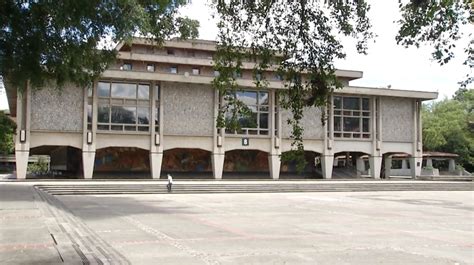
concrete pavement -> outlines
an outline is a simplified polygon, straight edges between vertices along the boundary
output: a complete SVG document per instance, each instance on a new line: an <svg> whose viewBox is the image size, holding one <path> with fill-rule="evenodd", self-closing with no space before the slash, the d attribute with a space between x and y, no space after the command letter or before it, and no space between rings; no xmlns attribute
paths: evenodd
<svg viewBox="0 0 474 265"><path fill-rule="evenodd" d="M85 259L77 253L83 253L90 262L146 264L421 264L474 264L474 193L470 191L458 191L323 193L200 194L120 195L70 196L55 196L39 194L31 189L32 182L0 183L0 264L62 264L62 259L66 260L65 264L80 263Z"/></svg>

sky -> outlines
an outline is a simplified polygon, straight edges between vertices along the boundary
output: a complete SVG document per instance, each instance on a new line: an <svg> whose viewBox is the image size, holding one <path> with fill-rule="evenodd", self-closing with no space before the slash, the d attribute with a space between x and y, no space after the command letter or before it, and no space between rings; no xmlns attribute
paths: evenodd
<svg viewBox="0 0 474 265"><path fill-rule="evenodd" d="M398 1L392 1L368 0L372 7L369 14L372 21L373 30L376 35L375 43L369 43L368 55L359 55L353 46L346 48L346 59L336 61L335 64L338 69L363 71L363 78L351 81L350 85L357 86L385 87L389 86L394 89L401 89L439 92L438 99L450 98L459 87L458 82L464 80L470 69L462 64L465 58L463 49L468 41L467 35L457 46L455 52L456 58L446 65L441 66L435 61L431 60L432 47L424 46L420 48L405 48L396 44L395 38L398 27L395 22L400 18L398 6ZM200 21L200 39L215 40L217 33L216 21L212 19L210 9L207 5L208 1L200 0L192 0L191 4L182 8L181 14ZM9 107L0 83L0 110ZM470 25L465 30L469 33L474 33L474 26Z"/></svg>

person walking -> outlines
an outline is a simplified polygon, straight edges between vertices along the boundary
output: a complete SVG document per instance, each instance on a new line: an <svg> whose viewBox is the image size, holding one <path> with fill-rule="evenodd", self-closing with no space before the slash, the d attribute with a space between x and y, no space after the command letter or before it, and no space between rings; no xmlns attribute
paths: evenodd
<svg viewBox="0 0 474 265"><path fill-rule="evenodd" d="M172 177L169 173L167 176L168 180L167 188L168 192L171 192L172 191L172 187L173 181Z"/></svg>

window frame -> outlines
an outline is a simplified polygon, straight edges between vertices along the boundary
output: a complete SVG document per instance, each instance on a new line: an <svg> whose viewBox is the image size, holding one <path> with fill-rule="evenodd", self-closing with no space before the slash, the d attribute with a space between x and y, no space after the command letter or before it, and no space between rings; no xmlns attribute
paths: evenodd
<svg viewBox="0 0 474 265"><path fill-rule="evenodd" d="M239 136L246 135L254 137L271 137L271 114L272 116L271 107L271 92L268 90L249 90L245 89L243 90L239 90L232 96L237 97L237 93L256 93L256 104L245 105L251 109L254 108L256 116L256 122L257 124L255 128L247 127L241 127L239 130L231 131L227 129L225 131L226 136ZM266 114L267 118L267 124L266 128L261 127L261 118L262 114ZM261 104L261 93L266 94L268 104ZM223 100L223 104L226 105L225 100ZM223 115L227 116L227 113Z"/></svg>
<svg viewBox="0 0 474 265"><path fill-rule="evenodd" d="M151 100L151 83L138 81L132 82L109 80L101 80L97 82L96 88L101 83L107 83L108 85L109 96L101 96L97 95L97 131L101 133L130 133L149 134L152 124L152 117L150 101ZM134 123L118 123L112 121L113 113L112 111L114 107L130 108L134 108ZM114 83L131 84L135 85L135 98L125 97L116 97L112 96L112 86ZM100 110L102 106L108 109L108 122L99 122ZM145 113L147 113L148 124L140 123L140 109L146 109ZM148 98L141 97L139 92L140 86L148 86ZM131 130L133 126L135 130ZM120 127L122 129L116 129Z"/></svg>
<svg viewBox="0 0 474 265"><path fill-rule="evenodd" d="M332 100L333 110L332 114L333 116L332 120L333 124L333 132L334 138L343 139L354 139L371 140L373 136L373 130L371 126L372 116L373 111L371 104L372 99L366 96L346 95L335 95ZM345 99L354 99L354 98L358 99L358 108L345 108ZM353 119L357 119L358 123L358 129L346 130L345 125L346 127L348 121ZM365 107L364 100L367 100L367 109L363 107ZM365 121L367 124L367 131L364 130ZM336 104L336 100L340 100L339 104Z"/></svg>

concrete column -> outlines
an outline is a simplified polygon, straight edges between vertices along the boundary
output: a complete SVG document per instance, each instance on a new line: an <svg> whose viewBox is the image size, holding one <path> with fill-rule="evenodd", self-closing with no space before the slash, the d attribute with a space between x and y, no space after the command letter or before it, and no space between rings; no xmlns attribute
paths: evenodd
<svg viewBox="0 0 474 265"><path fill-rule="evenodd" d="M356 161L357 175L359 176L363 174L361 173L365 171L365 164L363 159L362 156L359 156Z"/></svg>
<svg viewBox="0 0 474 265"><path fill-rule="evenodd" d="M151 174L153 179L158 179L160 178L162 163L163 157L163 153L150 153L150 164Z"/></svg>
<svg viewBox="0 0 474 265"><path fill-rule="evenodd" d="M415 178L421 175L422 156L418 157L412 156L410 159L410 164L411 174L413 179L417 179Z"/></svg>
<svg viewBox="0 0 474 265"><path fill-rule="evenodd" d="M321 156L321 162L323 178L326 179L330 179L332 178L333 168L334 156L332 155L325 155Z"/></svg>
<svg viewBox="0 0 474 265"><path fill-rule="evenodd" d="M450 172L454 172L456 170L455 165L455 160L453 159L449 159L449 166L448 171Z"/></svg>
<svg viewBox="0 0 474 265"><path fill-rule="evenodd" d="M433 167L432 158L427 158L426 167Z"/></svg>
<svg viewBox="0 0 474 265"><path fill-rule="evenodd" d="M380 179L381 167L382 161L382 157L380 156L372 156L369 158L371 177L373 177L375 179Z"/></svg>
<svg viewBox="0 0 474 265"><path fill-rule="evenodd" d="M95 151L83 151L82 153L83 173L84 179L92 179L93 175L94 166L95 158Z"/></svg>
<svg viewBox="0 0 474 265"><path fill-rule="evenodd" d="M212 156L212 160L213 174L214 178L218 180L222 179L224 162L225 155L220 153L213 153Z"/></svg>
<svg viewBox="0 0 474 265"><path fill-rule="evenodd" d="M16 150L15 152L16 166L16 178L19 179L26 179L27 170L29 155L29 151L27 150Z"/></svg>
<svg viewBox="0 0 474 265"><path fill-rule="evenodd" d="M391 174L392 161L392 157L390 156L386 156L385 161L385 178L388 179L390 178Z"/></svg>
<svg viewBox="0 0 474 265"><path fill-rule="evenodd" d="M270 173L271 178L275 180L278 179L279 179L281 163L281 159L280 159L279 155L269 155L268 157L269 161L269 165Z"/></svg>
<svg viewBox="0 0 474 265"><path fill-rule="evenodd" d="M404 169L408 169L407 162L407 160L406 159L402 159L402 167L400 168Z"/></svg>

